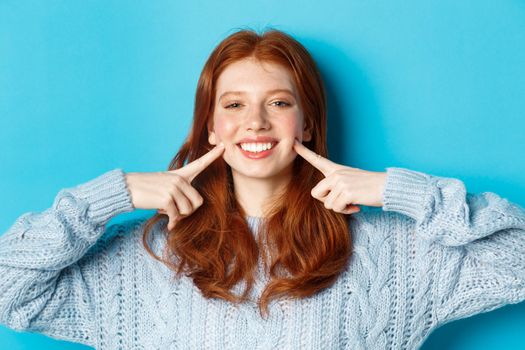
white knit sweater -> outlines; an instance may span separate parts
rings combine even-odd
[[[24,213],[0,238],[0,322],[15,330],[38,332],[56,338],[82,343],[102,349],[417,349],[436,327],[454,320],[525,300],[525,210],[493,193],[469,194],[460,180],[438,177],[402,168],[388,168],[383,207],[348,216],[353,243],[353,254],[348,267],[333,286],[310,298],[299,300],[278,299],[270,303],[270,319],[261,319],[255,301],[267,279],[261,271],[253,295],[253,302],[236,307],[222,300],[206,300],[188,277],[175,279],[173,272],[150,256],[141,244],[143,220],[132,220],[106,227],[107,222],[116,215],[133,210],[123,171],[115,169],[77,187],[60,190],[51,208],[41,213]],[[163,243],[160,224],[155,230],[153,247],[160,254]],[[254,229],[260,219],[247,217],[248,224]]]

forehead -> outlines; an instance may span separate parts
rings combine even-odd
[[[255,91],[261,91],[279,89],[288,89],[296,93],[295,84],[293,78],[287,68],[279,64],[268,62],[262,62],[253,58],[247,58],[228,65],[220,75],[217,81],[216,93],[219,95],[228,90]]]

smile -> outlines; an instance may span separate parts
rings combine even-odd
[[[259,159],[264,158],[272,154],[274,149],[278,142],[259,142],[257,143],[241,143],[237,145],[242,154],[246,157],[250,159]]]

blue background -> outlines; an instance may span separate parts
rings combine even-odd
[[[320,66],[329,94],[329,147],[332,160],[363,169],[382,171],[390,165],[463,180],[469,192],[491,191],[525,206],[525,118],[525,2],[516,0],[436,1],[339,1],[325,0],[317,4],[303,1],[111,1],[4,1],[0,1],[0,208],[0,232],[5,232],[17,217],[28,211],[42,211],[49,207],[58,191],[87,181],[118,166],[126,171],[164,171],[180,146],[190,126],[195,88],[200,70],[214,46],[236,29],[248,27],[260,30],[270,25],[293,35],[309,49]],[[422,349],[525,349],[525,302],[445,325],[432,334]],[[0,326],[0,349],[89,349],[85,346],[56,340],[37,334],[19,333]],[[152,211],[137,211],[117,216],[112,222],[152,215]]]

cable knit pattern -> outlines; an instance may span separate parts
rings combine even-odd
[[[236,306],[221,300],[206,300],[188,277],[176,278],[174,272],[150,256],[142,245],[144,219],[130,220],[106,227],[109,220],[118,214],[134,210],[122,169],[114,169],[86,183],[59,192],[50,208],[40,213],[23,213],[0,239],[0,323],[18,331],[40,332],[51,337],[85,344],[98,349],[360,349],[417,349],[435,328],[443,324],[525,299],[525,210],[491,192],[468,194],[461,180],[434,176],[402,168],[387,168],[387,178],[383,195],[383,207],[359,212],[348,217],[353,243],[353,254],[348,266],[332,286],[313,296],[302,300],[276,299],[269,304],[269,319],[260,318],[256,302],[268,280],[261,261],[250,303]],[[154,229],[151,242],[155,252],[160,255],[166,241],[162,231],[168,222],[161,220]],[[260,222],[259,218],[247,217],[247,222],[255,233]],[[233,291],[239,294],[244,285],[238,284]]]

